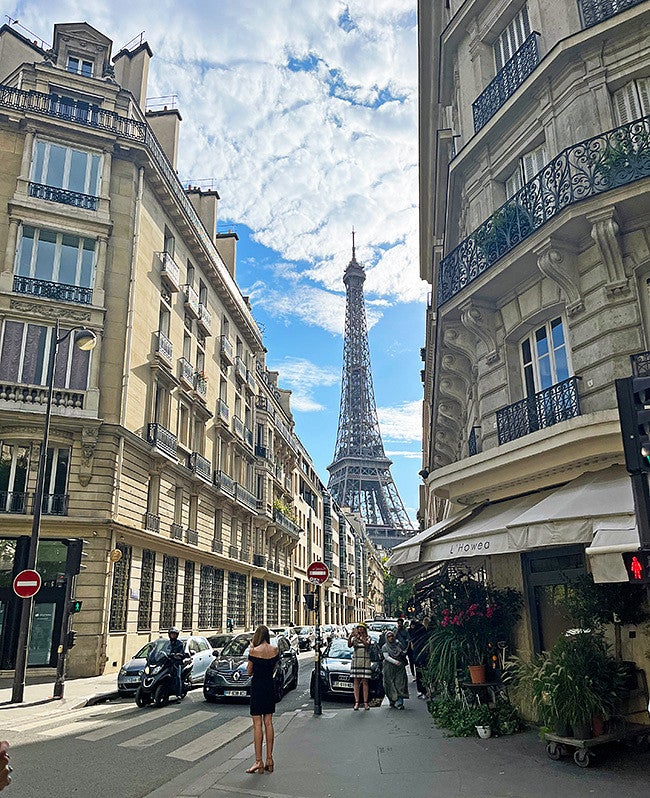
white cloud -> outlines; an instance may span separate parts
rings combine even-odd
[[[422,437],[422,405],[420,400],[407,402],[395,408],[377,408],[378,417],[383,439],[393,441],[405,441],[420,442]]]
[[[398,451],[386,450],[386,455],[391,458],[400,457],[407,459],[415,459],[420,460],[422,456],[422,451]]]
[[[308,412],[316,412],[324,409],[323,405],[315,399],[313,394],[320,388],[338,384],[340,380],[340,372],[314,363],[302,358],[289,357],[278,364],[273,364],[270,368],[279,372],[279,383],[282,387],[292,390],[291,407],[293,411]]]

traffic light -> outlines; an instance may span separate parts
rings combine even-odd
[[[627,377],[615,381],[626,468],[630,474],[650,473],[650,377]]]
[[[627,552],[622,554],[628,576],[628,581],[635,584],[650,584],[650,551],[646,550],[639,550],[634,552]]]
[[[308,592],[304,594],[305,603],[308,610],[313,611],[317,610],[319,607],[317,599],[317,593],[313,592]]]
[[[76,631],[71,630],[67,632],[66,645],[66,649],[70,649],[75,646],[76,640]]]
[[[72,600],[70,604],[70,611],[69,609],[70,614],[75,614],[81,611],[82,605],[82,600]]]
[[[76,575],[80,573],[81,569],[87,567],[82,564],[82,559],[88,556],[83,550],[84,545],[87,541],[80,539],[69,539],[65,542],[68,548],[65,569],[66,575]]]

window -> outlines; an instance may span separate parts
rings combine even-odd
[[[173,235],[167,226],[165,226],[164,231],[164,252],[171,256],[173,259],[175,251],[175,239]]]
[[[538,328],[521,342],[522,369],[526,395],[530,396],[568,378],[571,374],[563,321],[558,317]]]
[[[194,280],[195,276],[195,271],[194,267],[188,259],[187,264],[187,282],[186,280],[188,286],[193,287]]]
[[[83,287],[92,287],[94,274],[96,241],[91,239],[54,231],[23,226],[17,254],[16,275],[34,278],[40,280]]]
[[[179,404],[178,427],[178,431],[177,435],[179,443],[188,448],[190,444],[190,411],[188,407],[182,403]]]
[[[547,158],[545,146],[541,145],[525,154],[518,160],[516,168],[505,181],[505,188],[506,198],[510,198],[538,173],[545,166]]]
[[[280,585],[280,624],[289,624],[291,621],[291,590],[289,585]]]
[[[159,323],[158,330],[169,339],[170,333],[170,329],[171,313],[169,308],[166,303],[161,302],[159,310]]]
[[[100,168],[100,155],[64,146],[41,140],[37,140],[34,147],[34,152],[30,179],[34,182],[92,196],[98,196],[99,192]]]
[[[49,113],[56,117],[78,122],[82,124],[89,124],[97,123],[100,110],[97,104],[84,100],[68,96],[51,93],[49,96],[50,100],[49,105]]]
[[[67,514],[67,487],[70,459],[70,450],[66,448],[48,448],[47,452],[42,512],[46,514],[59,515]]]
[[[93,71],[93,62],[74,56],[69,55],[67,62],[67,71],[87,77],[92,77]]]
[[[213,629],[221,627],[223,598],[224,576],[223,570],[214,568],[208,565],[202,565],[200,575],[200,592],[201,600],[199,604],[199,615],[198,624],[200,629]]]
[[[27,497],[26,488],[29,470],[30,454],[30,446],[23,444],[15,444],[3,443],[0,447],[0,512],[13,512],[22,513],[26,512],[26,503]]]
[[[195,568],[194,562],[185,560],[183,595],[182,622],[182,626],[183,630],[192,630],[193,626],[193,619]]]
[[[183,357],[189,362],[191,362],[191,357],[192,341],[191,334],[187,332],[184,332],[183,343]]]
[[[109,632],[125,632],[126,628],[132,549],[132,547],[118,542],[115,547],[122,553],[121,559],[113,564],[113,573],[110,608],[109,613]]]
[[[203,281],[199,279],[199,302],[205,306],[207,303],[207,298],[208,296],[207,291],[207,287]]]
[[[228,589],[227,612],[228,617],[232,618],[235,626],[242,627],[246,627],[246,575],[235,572],[230,572],[228,580]]]
[[[514,55],[517,52],[531,32],[530,24],[526,5],[524,5],[509,25],[501,33],[493,46],[495,58],[496,72],[500,71],[503,67]]]
[[[178,559],[164,554],[163,559],[161,591],[160,624],[160,629],[167,629],[175,624],[176,612],[176,602],[178,571]]]
[[[168,428],[170,397],[170,391],[163,385],[158,380],[155,384],[154,415],[153,421],[162,425],[163,427]]]
[[[267,600],[266,613],[267,625],[278,625],[279,595],[279,587],[278,583],[272,582],[267,582]]]
[[[155,552],[150,550],[144,549],[142,553],[138,614],[138,619],[137,626],[138,630],[149,630],[151,626],[154,584],[155,566]]]
[[[620,126],[644,116],[650,115],[650,78],[641,78],[636,80],[631,81],[613,94],[613,101],[616,120]]]
[[[47,376],[47,366],[55,328],[6,320],[2,330],[2,342],[0,348],[0,380],[30,385],[45,385]],[[87,388],[90,357],[90,352],[81,350],[72,343],[73,334],[59,344],[56,359],[54,378],[54,387],[83,391]]]

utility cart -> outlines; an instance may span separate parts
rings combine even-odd
[[[622,722],[610,731],[599,736],[587,739],[561,736],[553,733],[548,733],[544,735],[546,742],[546,752],[550,759],[557,760],[566,755],[570,755],[572,749],[574,762],[579,766],[585,768],[591,764],[596,755],[594,749],[601,745],[612,742],[631,742],[638,751],[647,750],[650,746],[650,726],[645,724]]]

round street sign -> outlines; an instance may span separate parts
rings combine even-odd
[[[317,561],[310,564],[307,569],[307,576],[310,582],[317,584],[323,584],[329,579],[329,570],[326,564],[319,561]]]
[[[15,578],[13,582],[13,590],[20,598],[29,598],[35,595],[39,590],[41,586],[41,576],[36,570],[22,570]]]

